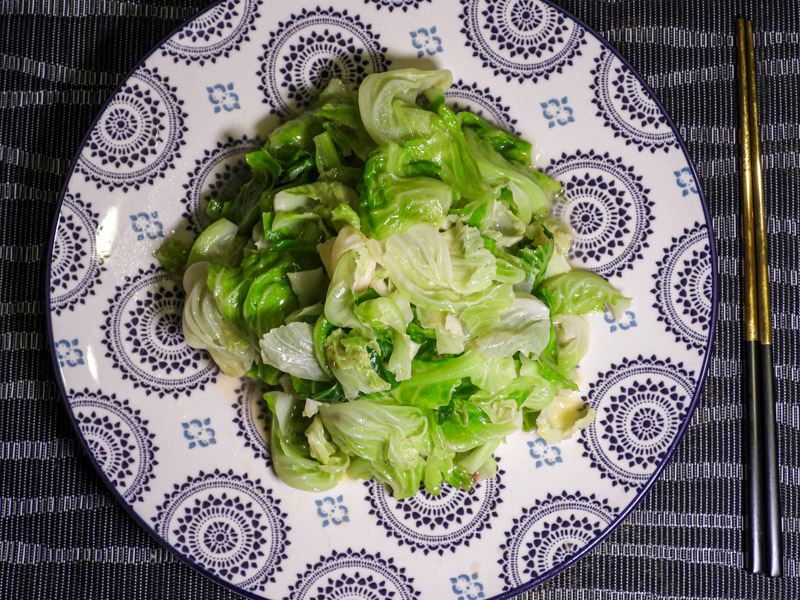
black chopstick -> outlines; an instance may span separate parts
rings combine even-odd
[[[764,550],[766,523],[762,445],[762,430],[760,406],[759,361],[755,256],[755,237],[753,223],[753,199],[750,155],[751,151],[749,91],[745,41],[746,29],[744,18],[737,21],[738,55],[738,77],[740,144],[740,172],[742,203],[743,288],[745,339],[743,345],[743,360],[746,379],[744,397],[748,436],[746,448],[748,469],[746,474],[749,510],[748,531],[749,550],[746,555],[752,573],[764,573],[766,558]]]
[[[775,391],[771,339],[772,335],[769,298],[768,259],[756,87],[752,23],[741,18],[737,20],[739,112],[741,137],[740,171],[742,190],[742,231],[744,275],[744,306],[745,328],[744,361],[747,378],[745,399],[749,438],[747,448],[749,507],[749,564],[753,572],[780,576],[782,569],[782,554],[777,447],[777,428],[775,418]]]
[[[777,431],[775,408],[775,386],[772,347],[772,332],[768,272],[768,242],[766,232],[766,217],[759,131],[753,34],[752,22],[746,21],[745,41],[748,82],[750,152],[754,217],[757,296],[760,361],[761,421],[763,428],[762,441],[766,464],[765,481],[766,488],[768,573],[772,576],[780,576],[782,571],[781,515],[779,492],[779,473]]]

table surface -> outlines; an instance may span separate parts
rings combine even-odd
[[[660,0],[559,0],[555,1],[594,28],[644,76],[675,121],[697,167],[709,203],[718,248],[721,297],[715,347],[702,399],[677,454],[637,511],[587,558],[522,598],[556,600],[726,598],[800,598],[800,384],[800,295],[798,291],[800,240],[800,4],[794,0],[732,1]],[[0,6],[0,364],[0,598],[226,599],[239,597],[203,577],[160,546],[123,511],[100,481],[69,423],[49,356],[44,290],[49,231],[68,166],[106,98],[143,55],[182,22],[211,3],[195,0],[127,2],[120,0],[5,0]],[[754,20],[772,266],[771,271],[785,547],[785,577],[772,580],[743,570],[742,465],[740,245],[738,232],[737,115],[735,79],[735,17],[741,13]]]

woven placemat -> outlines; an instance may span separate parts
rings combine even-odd
[[[800,253],[800,7],[796,1],[559,0],[555,3],[577,15],[621,52],[651,85],[677,124],[695,162],[710,206],[718,249],[721,294],[717,340],[703,397],[681,447],[658,483],[630,518],[586,559],[522,598],[557,600],[645,600],[689,598],[776,599],[800,598],[800,546],[797,535],[800,492],[800,417],[798,257]],[[0,598],[228,599],[238,596],[201,576],[155,542],[114,500],[96,475],[67,418],[48,352],[44,290],[48,237],[61,187],[71,160],[105,99],[142,56],[180,23],[211,3],[194,1],[130,2],[119,0],[3,0],[0,7],[0,399]],[[740,332],[741,328],[734,19],[740,13],[752,17],[755,27],[771,252],[782,491],[784,502],[785,577],[772,580],[743,571]]]

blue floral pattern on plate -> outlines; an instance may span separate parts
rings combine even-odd
[[[455,110],[468,110],[486,119],[492,124],[512,133],[517,133],[514,127],[518,120],[509,113],[509,107],[502,103],[502,97],[493,95],[488,86],[481,87],[478,83],[467,83],[461,79],[457,79],[445,94],[446,98]]]
[[[364,22],[359,15],[351,15],[347,9],[339,10],[316,7],[312,9],[304,8],[284,22],[279,22],[277,30],[272,32],[269,42],[263,46],[265,51],[261,59],[261,66],[257,74],[262,82],[259,87],[264,93],[264,102],[282,117],[289,117],[299,109],[306,108],[319,94],[332,78],[337,77],[348,83],[358,84],[368,73],[385,71],[391,62],[384,56],[387,48],[381,45],[380,34],[374,32],[372,24]]]
[[[568,96],[560,98],[553,98],[545,102],[540,103],[543,110],[543,116],[548,120],[548,128],[552,128],[558,125],[563,126],[576,121],[573,115],[573,110],[569,105]]]
[[[253,452],[254,457],[265,465],[270,467],[271,461],[268,439],[271,416],[266,403],[262,397],[264,391],[258,383],[246,381],[235,390],[236,396],[236,403],[232,405],[236,413],[233,420],[237,427],[236,435],[243,439],[244,445]]]
[[[71,417],[83,442],[115,493],[163,543],[207,575],[249,597],[315,600],[458,600],[516,595],[551,576],[619,524],[619,515],[639,500],[674,451],[700,390],[716,316],[715,254],[700,183],[671,123],[648,88],[615,52],[569,15],[544,0],[382,0],[279,3],[260,0],[223,0],[181,27],[126,78],[99,115],[67,181],[54,233],[48,305],[53,349]],[[583,396],[598,411],[594,424],[571,439],[550,446],[533,434],[512,434],[497,450],[500,477],[479,482],[472,493],[445,487],[441,495],[394,500],[381,484],[344,479],[336,488],[315,493],[297,491],[276,478],[268,447],[271,417],[260,386],[222,375],[205,352],[188,348],[181,333],[182,286],[154,263],[153,253],[170,235],[186,241],[207,225],[207,201],[234,193],[249,173],[244,154],[259,149],[278,123],[308,106],[332,76],[356,83],[371,72],[409,66],[449,68],[454,81],[446,100],[530,141],[533,163],[562,182],[565,194],[554,210],[575,231],[572,265],[604,274],[634,301],[618,322],[605,313],[590,319],[594,342],[581,364]],[[426,29],[427,41],[409,35]]]
[[[330,525],[340,525],[349,522],[348,509],[344,502],[343,496],[340,495],[335,497],[327,496],[321,500],[316,500],[317,512],[318,516],[322,518],[322,526],[326,527]]]
[[[118,399],[114,393],[109,395],[85,389],[81,391],[70,391],[71,406],[76,425],[100,469],[126,502],[131,503],[142,501],[144,494],[150,491],[149,483],[154,477],[153,471],[158,462],[155,457],[159,448],[154,444],[155,436],[148,428],[149,422],[141,416],[141,410],[133,408],[127,399]]]
[[[160,397],[171,395],[176,399],[214,382],[219,369],[204,352],[191,348],[183,338],[181,320],[184,296],[181,287],[160,268],[150,265],[149,269],[139,269],[135,275],[127,277],[122,285],[116,286],[116,293],[108,301],[108,309],[104,311],[105,320],[101,327],[104,334],[103,344],[106,348],[106,356],[112,360],[122,379],[131,381],[134,388],[140,388],[148,395],[153,392]]]
[[[131,188],[137,190],[143,185],[151,185],[159,178],[163,178],[167,170],[175,167],[174,162],[181,157],[179,150],[185,143],[184,135],[187,130],[185,121],[188,116],[183,107],[184,101],[177,96],[177,88],[171,85],[168,77],[161,75],[157,67],[149,68],[141,65],[128,79],[106,107],[92,131],[78,160],[77,169],[85,175],[85,180],[95,182],[97,187],[120,188],[125,191]]]
[[[426,55],[432,56],[440,52],[443,52],[442,41],[441,37],[437,35],[437,30],[435,25],[429,28],[422,27],[410,32],[413,47],[418,50],[417,57],[420,58]]]
[[[155,240],[164,237],[164,231],[163,224],[158,220],[158,214],[156,210],[150,213],[144,212],[140,212],[129,216],[131,222],[131,226],[136,235],[137,241],[142,241],[146,239]]]
[[[452,589],[456,596],[456,600],[479,600],[485,598],[483,591],[483,585],[479,582],[477,573],[472,573],[471,575],[463,574],[451,578]]]
[[[683,168],[674,172],[676,179],[676,183],[681,190],[682,196],[688,196],[691,194],[698,194],[698,188],[693,173],[689,167],[683,167]]]
[[[184,483],[175,485],[173,491],[165,495],[163,503],[157,507],[157,514],[152,519],[156,532],[182,553],[191,556],[211,573],[231,581],[243,590],[264,590],[269,582],[275,582],[275,575],[282,570],[281,563],[285,559],[291,528],[284,522],[287,516],[281,509],[279,499],[273,498],[272,491],[263,487],[260,481],[229,471],[215,471],[188,477]]]
[[[50,309],[58,315],[65,309],[74,310],[75,304],[85,304],[85,298],[89,295],[94,295],[94,286],[100,283],[100,276],[104,269],[104,258],[98,250],[96,241],[99,214],[92,211],[91,204],[84,202],[79,194],[67,193],[64,197],[59,216],[51,256],[49,290],[50,288]]]
[[[208,99],[212,106],[214,113],[218,113],[223,110],[229,112],[241,108],[239,101],[239,96],[234,90],[234,84],[231,82],[225,84],[220,83],[207,87]]]
[[[440,496],[432,496],[422,489],[413,497],[401,500],[392,498],[383,485],[373,480],[364,484],[368,490],[367,500],[370,506],[369,513],[377,518],[377,524],[385,529],[387,537],[394,537],[399,545],[408,547],[413,552],[419,550],[426,555],[433,552],[442,555],[447,551],[454,552],[462,546],[468,546],[473,538],[480,539],[483,530],[491,527],[491,521],[496,518],[498,505],[503,501],[499,494],[504,487],[502,480],[502,470],[498,470],[497,477],[476,484],[474,492],[470,493],[443,484]]]
[[[595,59],[595,67],[591,72],[594,78],[591,88],[595,94],[592,101],[598,109],[597,116],[602,117],[606,126],[614,130],[614,136],[623,138],[626,144],[634,146],[640,151],[649,150],[652,154],[659,150],[666,152],[679,147],[675,133],[668,124],[667,119],[650,93],[635,74],[623,65],[621,60],[609,50],[605,49]]]
[[[608,277],[620,275],[627,269],[633,269],[636,261],[642,259],[644,250],[649,247],[648,237],[652,234],[652,208],[654,204],[650,197],[650,190],[644,187],[641,176],[620,157],[614,158],[607,153],[601,154],[593,150],[585,151],[578,150],[573,154],[562,153],[561,157],[552,161],[547,173],[563,183],[566,202],[554,204],[553,215],[570,224],[575,235],[571,255],[583,267]]]
[[[548,466],[554,466],[563,462],[560,449],[557,445],[549,444],[542,438],[538,438],[532,441],[528,441],[529,453],[534,462],[536,469]]]
[[[667,330],[675,335],[676,339],[697,350],[702,350],[709,333],[709,318],[712,307],[712,292],[713,288],[708,231],[706,224],[695,223],[693,227],[685,228],[681,236],[672,238],[672,244],[663,250],[664,255],[657,263],[658,271],[652,275],[656,286],[651,290],[657,300],[653,305],[659,312],[658,321],[664,323]]]
[[[84,365],[83,351],[79,347],[79,340],[76,338],[71,340],[62,339],[54,342],[55,349],[59,366],[64,367],[74,367]]]
[[[513,519],[513,526],[506,533],[505,540],[500,547],[503,552],[502,558],[498,561],[501,566],[503,579],[511,586],[519,586],[523,582],[542,574],[554,566],[562,563],[590,541],[598,536],[611,522],[617,511],[606,498],[599,498],[594,494],[585,495],[581,492],[563,492],[556,494],[549,493],[528,508],[523,508],[520,516]]]
[[[263,0],[223,0],[194,18],[164,43],[161,52],[162,56],[171,56],[174,62],[184,61],[187,66],[195,62],[201,66],[208,62],[215,63],[218,59],[227,58],[234,52],[239,51],[244,42],[249,42],[257,20],[260,16],[258,9]]]
[[[638,326],[635,313],[631,310],[627,310],[616,320],[610,310],[606,307],[603,314],[604,321],[609,325],[609,330],[612,334],[617,331],[625,331]]]
[[[372,4],[378,10],[385,8],[390,13],[395,10],[399,10],[405,13],[410,9],[415,10],[425,3],[431,3],[433,0],[364,0],[365,4]]]
[[[198,233],[208,224],[204,212],[209,200],[236,191],[249,176],[250,170],[243,155],[261,148],[261,140],[244,135],[240,138],[227,137],[226,141],[217,143],[213,149],[205,150],[201,158],[195,160],[194,168],[188,175],[189,179],[183,186],[187,193],[181,200],[185,209],[182,215],[189,229]]]
[[[553,73],[561,73],[565,67],[572,66],[574,58],[582,54],[582,46],[586,44],[585,29],[548,3],[538,0],[461,0],[463,7],[461,17],[464,25],[461,31],[467,38],[465,44],[473,48],[473,55],[480,58],[483,66],[492,69],[495,75],[502,75],[509,81],[516,79],[521,82],[527,80],[534,82],[541,78],[548,79]]]
[[[307,569],[296,577],[296,582],[289,586],[289,600],[343,600],[347,599],[370,600],[381,600],[385,598],[392,598],[398,600],[413,600],[419,597],[420,593],[412,587],[413,579],[405,575],[405,569],[396,565],[393,557],[384,558],[380,552],[372,554],[363,549],[357,550],[348,548],[344,551],[335,551],[327,556],[322,556],[316,563],[307,565]]]
[[[682,364],[674,364],[671,359],[639,356],[633,359],[624,358],[620,364],[614,364],[589,385],[589,402],[597,411],[595,422],[581,432],[578,441],[583,447],[583,456],[588,458],[592,468],[599,470],[601,477],[626,490],[643,485],[657,465],[661,463],[688,411],[686,398],[694,386],[694,373],[685,369]]]
[[[211,426],[211,418],[193,419],[182,423],[183,435],[189,441],[188,448],[192,449],[196,447],[204,448],[216,444],[215,431]]]

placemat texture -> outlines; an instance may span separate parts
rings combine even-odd
[[[696,164],[710,205],[718,247],[721,294],[716,346],[702,400],[680,449],[659,482],[629,519],[585,560],[522,598],[541,600],[675,600],[684,598],[787,599],[800,597],[800,380],[798,373],[800,303],[798,259],[800,249],[800,4],[795,0],[732,1],[660,0],[560,0],[556,2],[596,29],[647,79],[677,124]],[[66,171],[94,117],[120,80],[163,37],[210,2],[178,0],[140,2],[117,0],[4,0],[0,6],[0,378],[0,598],[229,599],[237,596],[209,581],[162,548],[119,507],[95,473],[68,420],[51,364],[45,320],[45,267],[51,224]],[[734,25],[738,13],[754,19],[771,250],[776,372],[778,386],[786,577],[772,580],[743,571],[741,411],[741,323]],[[364,0],[353,0],[354,11]]]

